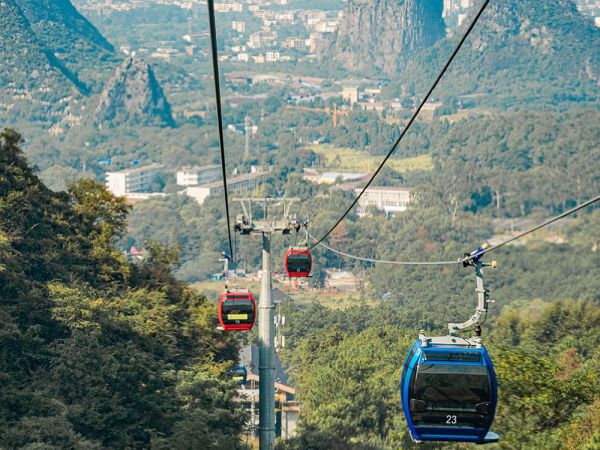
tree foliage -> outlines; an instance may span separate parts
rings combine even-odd
[[[217,333],[215,307],[171,276],[177,253],[157,244],[152,246],[148,259],[142,264],[131,264],[113,245],[124,232],[128,208],[96,182],[85,180],[72,184],[67,192],[54,193],[43,185],[28,165],[20,149],[21,138],[15,131],[5,130],[0,135],[0,375],[3,387],[0,391],[0,447],[38,449],[161,448],[242,448],[239,435],[247,417],[233,400],[234,386],[226,380],[226,372],[236,357],[236,343],[230,338]]]

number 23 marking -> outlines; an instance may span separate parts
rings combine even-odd
[[[446,423],[449,424],[456,424],[457,422],[457,416],[455,415],[449,415],[445,416],[447,417]]]

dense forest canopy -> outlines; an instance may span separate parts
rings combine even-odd
[[[113,246],[114,240],[123,234],[129,208],[93,180],[83,180],[70,186],[67,192],[54,193],[41,182],[23,156],[20,136],[12,130],[4,130],[0,136],[0,375],[2,382],[0,409],[0,447],[40,449],[162,448],[241,448],[240,431],[246,420],[244,412],[233,402],[234,388],[224,375],[237,356],[237,345],[233,339],[216,331],[215,307],[174,279],[170,272],[176,258],[175,253],[158,244],[151,248],[149,258],[142,264],[132,264]]]
[[[209,275],[222,271],[221,253],[228,250],[223,194],[211,196],[202,205],[180,193],[174,173],[183,166],[220,164],[205,4],[191,2],[122,2],[5,0],[0,5],[0,125],[12,127],[0,132],[0,449],[54,450],[63,449],[245,449],[249,420],[227,375],[242,344],[256,343],[257,333],[224,334],[217,331],[215,298],[224,284],[207,282]],[[351,213],[326,239],[330,246],[362,257],[389,260],[455,260],[490,239],[501,240],[514,224],[536,224],[600,193],[599,28],[569,0],[505,0],[491,3],[419,117],[373,184],[411,189],[409,209],[392,217],[370,206],[368,218]],[[354,199],[356,186],[338,179],[330,186],[304,180],[304,170],[371,173],[397,139],[481,2],[435,2],[436,40],[402,54],[384,43],[416,30],[414,20],[398,21],[376,33],[357,34],[361,60],[382,50],[394,70],[383,72],[370,63],[341,67],[339,59],[319,47],[337,33],[315,32],[314,20],[370,27],[372,11],[385,6],[379,27],[407,2],[372,0],[296,0],[287,4],[263,4],[217,14],[221,62],[227,176],[260,168],[268,173],[252,195],[300,197],[293,211],[320,238]],[[413,447],[402,413],[398,385],[404,356],[421,329],[433,335],[445,334],[448,322],[468,319],[476,303],[474,270],[457,266],[398,267],[350,259],[318,247],[313,250],[313,275],[298,292],[286,281],[277,285],[290,295],[277,308],[285,317],[285,346],[279,354],[302,407],[296,437],[276,443],[278,450],[394,450]],[[600,449],[600,208],[595,206],[489,255],[500,267],[485,270],[485,282],[493,300],[482,334],[496,368],[499,384],[499,405],[493,430],[502,436],[490,449]],[[104,189],[106,173],[137,165],[164,164],[151,189],[167,195],[130,206]],[[126,104],[134,116],[145,108],[137,101],[155,90],[169,107],[168,128],[153,120],[127,123]],[[251,273],[260,268],[260,240],[236,237],[236,263]],[[302,234],[272,238],[274,272],[280,276],[285,248],[305,243]],[[326,288],[326,272],[343,269],[355,276],[355,290],[333,293]],[[118,83],[135,75],[123,60],[136,53],[149,82]],[[252,48],[264,30],[271,30],[281,45]],[[93,120],[101,102],[115,108],[114,121]],[[467,444],[422,444],[421,450],[469,448]],[[279,52],[282,60],[259,63],[254,58],[268,50]],[[128,261],[127,253],[134,245],[144,253],[143,261]],[[187,283],[205,282],[206,293],[198,294]],[[344,88],[357,85],[355,102],[344,95]],[[237,203],[231,202],[231,218],[242,211]],[[277,19],[292,10],[292,18]]]

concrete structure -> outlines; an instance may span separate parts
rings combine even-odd
[[[357,181],[365,178],[370,174],[364,173],[336,172],[334,171],[321,173],[315,170],[304,168],[303,171],[303,179],[310,182],[318,184],[333,184],[338,181],[348,182]]]
[[[277,51],[267,51],[265,56],[266,62],[276,62],[280,61],[280,53]]]
[[[351,106],[352,105],[358,101],[358,87],[354,86],[344,86],[342,92],[342,96],[343,100],[348,102]]]
[[[392,216],[399,212],[405,212],[411,200],[410,195],[411,192],[409,188],[395,187],[369,187],[365,192],[358,202],[357,215],[363,216],[369,215],[368,208],[373,206],[377,209],[385,212],[388,216]],[[354,189],[357,195],[361,192],[361,189]]]
[[[130,193],[149,191],[156,176],[160,174],[165,167],[156,163],[151,165],[127,169],[116,172],[106,172],[106,186],[108,190],[116,196],[124,196]]]
[[[228,178],[227,182],[229,194],[252,190],[259,186],[262,178],[267,174],[263,172],[258,172],[256,173],[247,174],[232,178]],[[180,193],[193,198],[201,205],[209,197],[223,192],[223,183],[220,181],[206,184],[194,186],[189,186]]]
[[[238,32],[239,33],[244,33],[246,29],[246,23],[243,21],[232,21],[232,28],[233,30]]]
[[[167,194],[162,192],[158,192],[134,193],[130,192],[125,194],[126,203],[132,205],[138,202],[146,200],[153,198],[164,198]]]
[[[182,167],[176,174],[176,184],[182,186],[192,186],[210,183],[216,181],[221,176],[221,169],[219,165],[209,165],[205,166],[190,166]]]

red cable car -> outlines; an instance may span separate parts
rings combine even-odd
[[[297,248],[289,247],[285,254],[284,263],[286,273],[290,277],[308,277],[310,273],[312,265],[312,258],[310,252],[307,248]]]
[[[218,308],[219,321],[224,331],[248,331],[252,329],[256,316],[256,305],[254,297],[250,291],[245,290],[243,291],[226,291],[221,295]]]

